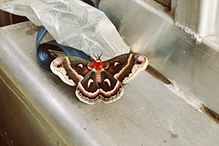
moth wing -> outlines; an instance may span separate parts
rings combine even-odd
[[[119,99],[123,94],[123,88],[120,82],[121,81],[119,81],[113,77],[110,73],[106,71],[102,71],[101,74],[101,83],[99,85],[101,97],[103,102],[108,103],[114,102],[115,101]]]
[[[77,84],[83,79],[85,75],[89,73],[91,71],[87,68],[87,64],[91,62],[77,57],[71,56],[67,56],[65,57],[59,57],[52,61],[50,65],[50,69],[51,69],[53,73],[60,77],[62,80],[62,81],[71,86],[75,86]]]
[[[96,80],[96,73],[93,71],[92,71],[88,73],[81,82],[79,82],[75,92],[76,95],[79,99],[80,100],[85,103],[90,104],[95,104],[99,102],[101,100],[100,95],[100,91],[98,83]]]
[[[114,75],[118,73],[125,67],[128,62],[129,53],[127,54],[125,54],[117,56],[108,60],[103,62],[104,63],[108,64],[108,68],[105,70],[107,71],[114,76]]]
[[[111,74],[118,80],[122,83],[124,83],[124,84],[130,81],[135,78],[137,74],[141,72],[143,70],[145,70],[148,64],[148,61],[146,57],[138,53],[127,53],[113,58],[104,62],[109,64],[109,67],[105,70],[107,71]]]

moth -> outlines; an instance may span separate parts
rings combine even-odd
[[[71,56],[59,57],[51,62],[50,67],[53,73],[60,77],[62,81],[71,86],[75,86],[77,85],[75,93],[79,100],[85,103],[90,104],[95,104],[100,102],[109,103],[113,102],[119,99],[123,94],[124,90],[122,84],[127,83],[136,77],[141,71],[145,70],[148,65],[148,61],[146,57],[138,53],[132,53],[123,54],[102,62],[99,55],[95,59],[91,57],[91,61],[85,60],[77,57]]]

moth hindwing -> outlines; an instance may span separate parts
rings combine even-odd
[[[101,101],[105,103],[110,103],[119,99],[123,94],[123,88],[121,83],[126,83],[133,79],[138,73],[146,68],[148,64],[147,58],[137,53],[128,53],[113,58],[106,61],[102,62],[99,55],[97,57],[97,61],[92,58],[92,61],[88,61],[83,59],[71,56],[67,57],[63,57],[55,59],[51,64],[50,67],[53,73],[57,75],[67,84],[73,86],[78,85],[75,92],[77,97],[83,102],[89,104],[95,104]]]

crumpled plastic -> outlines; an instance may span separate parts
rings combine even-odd
[[[118,55],[129,52],[130,48],[126,45],[114,26],[111,22],[103,12],[79,0],[0,0],[0,9],[18,15],[25,16],[37,26],[43,25],[58,43],[64,45],[72,47],[81,50],[87,54],[93,56],[93,54],[102,54],[101,59],[105,60]]]

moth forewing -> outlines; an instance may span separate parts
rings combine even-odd
[[[51,71],[56,75],[65,83],[71,86],[75,86],[76,84],[73,80],[69,80],[69,77],[65,74],[67,74],[66,70],[62,67],[60,65],[61,63],[64,59],[64,57],[60,57],[62,58],[57,58],[51,62],[50,67]]]
[[[83,76],[78,74],[75,70],[71,67],[70,62],[68,57],[59,57],[57,58],[51,62],[50,67],[51,71],[58,76],[59,76],[62,81],[71,86],[73,86],[77,85],[79,81],[83,79]]]
[[[141,64],[134,64],[132,68],[131,72],[128,77],[127,77],[121,82],[124,84],[128,83],[129,82],[135,78],[139,73],[147,68],[148,64],[148,60],[146,57],[146,62]]]
[[[131,53],[127,54],[121,55],[122,59],[126,58],[126,62],[123,61],[124,64],[123,65],[122,69],[121,69],[113,76],[117,79],[122,83],[124,84],[127,83],[133,79],[143,70],[148,66],[148,61],[146,57],[138,53]],[[113,67],[116,68],[113,70],[117,70],[117,67]],[[118,57],[120,57],[119,55]]]

